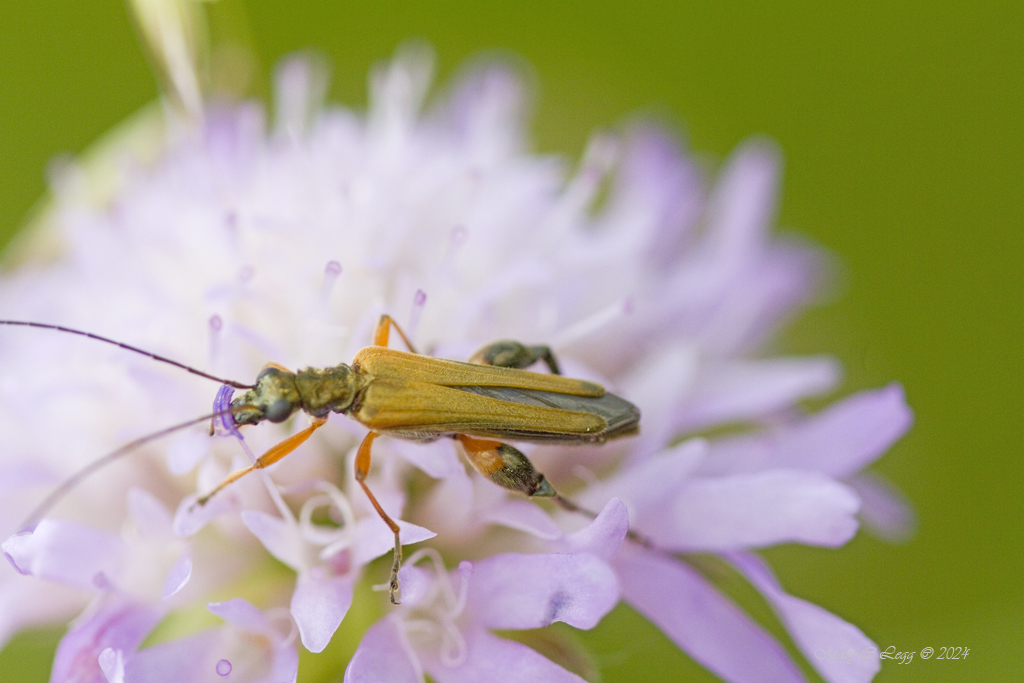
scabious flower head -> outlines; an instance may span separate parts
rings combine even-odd
[[[743,145],[712,181],[685,155],[672,135],[649,124],[595,137],[577,168],[529,151],[522,83],[506,65],[488,64],[466,73],[429,107],[430,57],[420,48],[404,50],[373,74],[366,113],[322,104],[325,78],[314,61],[295,59],[280,66],[272,126],[258,105],[205,104],[199,121],[149,126],[144,153],[121,137],[104,155],[105,193],[90,192],[97,169],[71,164],[56,170],[44,241],[0,281],[0,310],[5,318],[37,320],[90,330],[238,380],[250,381],[268,360],[293,368],[337,365],[368,344],[381,313],[392,314],[420,349],[441,357],[463,359],[483,343],[504,337],[552,345],[566,375],[598,381],[641,407],[641,435],[592,447],[522,447],[555,486],[598,514],[596,519],[540,507],[468,472],[452,439],[420,444],[378,438],[368,483],[418,552],[402,571],[405,602],[367,631],[346,674],[346,681],[434,679],[440,681],[579,680],[577,675],[491,630],[537,628],[559,621],[589,629],[623,599],[710,670],[730,681],[803,681],[783,646],[694,569],[685,553],[717,553],[763,594],[808,660],[829,681],[868,681],[879,666],[871,643],[855,626],[785,593],[753,550],[787,541],[834,547],[853,537],[860,513],[891,534],[902,528],[900,503],[861,471],[906,430],[911,419],[898,386],[849,397],[815,414],[805,414],[799,401],[834,390],[840,373],[830,358],[770,358],[760,350],[782,322],[810,300],[822,272],[822,254],[799,241],[771,235],[778,152],[763,140]],[[201,509],[192,503],[250,457],[304,426],[300,420],[208,437],[204,426],[184,429],[83,482],[29,535],[13,535],[4,544],[9,563],[0,568],[0,641],[27,626],[80,616],[59,646],[54,681],[295,680],[298,644],[315,653],[327,647],[367,574],[380,583],[392,537],[352,479],[352,458],[365,428],[336,416],[282,464],[234,484]],[[2,332],[0,495],[0,530],[13,534],[26,512],[62,478],[129,439],[204,412],[213,392],[200,379],[126,352],[60,335],[6,328]],[[155,625],[206,601],[220,622],[197,634],[139,648]],[[272,555],[295,574],[283,593],[276,578],[253,595],[254,568]],[[744,425],[731,436],[687,438],[728,425]],[[821,653],[853,650],[860,657],[837,662]]]

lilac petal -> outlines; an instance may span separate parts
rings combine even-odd
[[[465,658],[455,664],[446,664],[435,656],[423,656],[423,664],[430,676],[440,683],[532,683],[538,681],[549,683],[585,683],[583,679],[559,666],[528,647],[519,643],[499,638],[480,628],[475,628],[464,634],[466,646]]]
[[[798,400],[826,392],[834,387],[840,376],[839,365],[833,358],[777,358],[754,361],[735,361],[705,370],[699,377],[687,405],[675,418],[675,430],[691,429],[717,423],[755,419],[790,406]]]
[[[856,627],[814,604],[786,594],[761,558],[749,553],[732,553],[728,558],[768,600],[801,650],[828,683],[864,683],[871,680],[881,667],[878,648]]]
[[[207,607],[210,612],[227,622],[245,631],[260,633],[273,633],[273,627],[262,611],[243,598],[233,598],[224,602],[208,603]]]
[[[525,532],[544,540],[552,540],[560,537],[563,533],[546,512],[533,503],[523,500],[510,499],[484,509],[479,517],[480,521],[503,526]]]
[[[844,478],[857,472],[878,458],[910,428],[914,417],[906,403],[902,387],[897,382],[879,390],[862,392],[843,400],[807,421],[787,440],[781,454],[785,462],[797,467],[818,469],[837,478]]]
[[[476,167],[485,167],[519,153],[524,147],[524,88],[517,74],[504,65],[488,65],[460,79],[455,90],[441,115],[458,144],[473,152]]]
[[[21,491],[39,486],[52,486],[59,483],[59,478],[51,471],[35,462],[6,462],[0,464],[0,496],[7,497],[10,493]]]
[[[222,514],[233,511],[237,508],[237,504],[233,496],[220,494],[214,497],[203,506],[197,506],[198,494],[190,494],[184,498],[178,507],[173,522],[173,532],[180,537],[188,537],[194,535],[214,519]]]
[[[364,517],[356,522],[353,562],[355,566],[361,566],[382,555],[394,549],[394,535],[381,519],[376,517]],[[400,530],[401,541],[403,545],[417,543],[435,536],[434,532],[403,520],[397,520]]]
[[[855,534],[858,524],[855,516],[859,505],[858,497],[846,486],[815,472],[777,470],[727,477],[691,479],[680,489],[671,504],[657,514],[651,514],[638,521],[637,527],[665,549],[689,551],[730,550],[792,542],[835,547],[846,542]]]
[[[778,152],[775,147],[759,142],[743,144],[732,154],[718,180],[707,210],[708,235],[707,246],[722,272],[729,273],[744,267],[761,246],[773,220],[778,190]]]
[[[624,387],[624,393],[639,406],[643,415],[643,428],[632,450],[634,457],[642,459],[656,452],[672,440],[679,433],[676,416],[691,390],[699,363],[698,352],[691,346],[668,347],[658,354],[653,354],[643,360],[639,368],[633,371]]]
[[[162,591],[162,598],[166,599],[176,594],[187,584],[191,577],[192,569],[192,561],[189,554],[184,554],[177,560],[168,572],[165,578]]]
[[[241,514],[242,521],[272,555],[280,561],[296,571],[300,571],[305,565],[304,556],[305,544],[295,523],[290,523],[279,517],[255,510],[244,510]]]
[[[84,588],[95,588],[98,576],[112,577],[120,565],[125,549],[121,540],[112,534],[72,522],[46,519],[40,522],[34,532],[17,534],[8,538],[1,546],[7,558],[19,572]]]
[[[421,667],[405,636],[400,619],[386,616],[365,632],[361,641],[346,670],[344,679],[345,683],[422,683],[423,679]]]
[[[757,435],[722,439],[712,444],[712,453],[701,471],[710,474],[733,473],[781,467],[822,471],[836,478],[846,478],[876,459],[904,434],[911,424],[913,416],[906,404],[901,385],[893,384],[879,390],[861,392],[836,403],[815,415],[797,423]]]
[[[888,541],[897,543],[907,541],[917,530],[917,518],[913,507],[903,494],[885,480],[868,472],[863,472],[847,480],[848,484],[854,489],[861,500],[859,516],[871,532]]]
[[[464,467],[461,463],[451,440],[443,439],[425,444],[407,442],[395,439],[387,445],[411,464],[421,470],[434,479],[442,479],[464,471]]]
[[[141,488],[133,487],[128,491],[128,510],[133,523],[143,536],[159,537],[172,536],[172,517],[169,510],[151,493]]]
[[[165,642],[139,651],[127,662],[126,681],[150,683],[222,683],[258,681],[262,683],[292,683],[296,680],[297,666],[297,654],[293,646],[282,643],[279,635],[274,634],[269,637],[261,634],[254,637],[239,632],[229,625],[218,628],[208,629],[187,637]]]
[[[620,498],[634,515],[641,518],[649,511],[658,507],[670,496],[674,495],[703,460],[708,452],[707,442],[702,439],[691,439],[664,452],[631,466],[607,480],[590,486],[579,498],[579,502],[586,507],[595,508],[604,504],[613,497]]]
[[[291,602],[291,612],[296,622],[303,645],[311,652],[319,653],[327,646],[348,610],[353,598],[354,578],[350,576],[331,576],[320,567],[313,567],[299,574]]]
[[[329,79],[329,69],[324,59],[317,59],[310,55],[288,57],[278,65],[275,71],[275,120],[276,134],[289,138],[300,136],[306,131],[312,120],[321,108]]]
[[[177,477],[192,471],[207,452],[209,452],[211,440],[206,435],[196,432],[189,431],[178,435],[167,445],[167,460],[169,472]]]
[[[289,644],[280,644],[274,649],[269,675],[262,679],[267,683],[296,683],[297,679],[299,660],[298,653],[295,647]]]
[[[625,504],[613,497],[604,507],[595,519],[587,526],[566,536],[559,549],[572,553],[588,552],[605,561],[611,560],[618,551],[625,537],[629,527],[628,513]]]
[[[659,628],[682,649],[715,674],[732,683],[784,683],[806,681],[779,643],[695,571],[680,561],[653,551],[637,548],[620,553],[614,562],[621,580],[624,599]]]
[[[139,651],[129,659],[126,668],[128,681],[142,681],[146,683],[180,683],[185,680],[191,683],[212,683],[220,678],[215,675],[214,653],[224,648],[219,629],[209,629],[187,637],[162,643]]]
[[[6,645],[10,638],[23,629],[34,626],[66,621],[82,609],[83,600],[81,590],[70,586],[39,581],[26,582],[13,575],[13,569],[8,572],[5,565],[0,564],[0,571],[4,572],[3,579],[0,583],[0,651]]]
[[[437,580],[436,573],[405,563],[400,570],[399,575],[402,605],[407,608],[416,608],[421,601],[432,597],[432,590]]]
[[[75,624],[64,637],[58,647],[54,660],[51,676],[51,683],[101,682],[105,679],[99,659],[101,653],[108,649],[124,652],[133,652],[158,622],[161,616],[161,612],[152,606],[118,600],[106,605]]]
[[[477,563],[469,587],[469,603],[482,624],[494,629],[524,629],[537,628],[561,621],[581,629],[590,629],[618,603],[619,593],[617,578],[607,563],[590,554],[542,554],[528,555],[509,553],[488,558]]]

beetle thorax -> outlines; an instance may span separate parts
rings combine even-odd
[[[360,376],[347,365],[340,364],[329,368],[307,368],[298,372],[295,377],[295,383],[302,402],[302,409],[313,417],[324,417],[330,412],[343,413],[352,405],[361,386]]]

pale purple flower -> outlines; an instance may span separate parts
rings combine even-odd
[[[615,555],[626,534],[628,523],[625,507],[613,499],[588,527],[562,539],[564,553],[499,554],[476,563],[463,561],[456,572],[445,573],[437,553],[423,555],[433,560],[435,572],[415,567],[416,555],[401,572],[406,587],[404,605],[368,630],[346,671],[345,683],[419,683],[425,672],[440,683],[469,683],[547,681],[579,682],[583,680],[522,644],[497,638],[488,629],[517,630],[544,627],[560,621],[585,630],[594,627],[619,599],[619,586],[608,561]]]
[[[149,683],[213,683],[231,675],[230,681],[242,681],[246,683],[295,683],[297,675],[298,658],[294,647],[290,620],[272,619],[246,601],[238,598],[222,603],[210,603],[209,610],[226,622],[223,626],[204,630],[188,637],[139,649],[141,643],[163,616],[159,610],[142,603],[106,596],[95,603],[74,623],[58,648],[51,677],[53,682],[98,683],[129,683],[134,680]]]
[[[904,534],[912,518],[900,499],[864,469],[907,429],[911,418],[898,385],[856,395],[808,416],[798,404],[836,389],[840,371],[832,358],[766,358],[762,346],[786,319],[812,299],[825,257],[806,243],[772,236],[778,152],[766,141],[741,146],[712,183],[669,134],[648,125],[594,138],[577,170],[528,151],[521,82],[506,66],[491,63],[468,73],[427,108],[431,58],[421,49],[407,49],[374,73],[367,113],[322,105],[326,76],[313,62],[292,59],[279,69],[274,125],[255,104],[207,106],[200,122],[146,115],[92,162],[54,170],[54,203],[22,247],[23,265],[0,280],[1,317],[49,321],[91,330],[240,381],[250,381],[268,359],[292,368],[336,365],[367,344],[381,312],[393,315],[423,351],[463,359],[483,343],[504,337],[552,345],[567,375],[595,380],[641,406],[641,435],[595,447],[523,447],[556,487],[601,516],[551,513],[468,472],[452,439],[423,444],[377,439],[370,485],[435,571],[411,563],[402,571],[404,602],[365,633],[347,679],[509,680],[508,674],[577,681],[575,674],[489,629],[539,628],[556,620],[590,629],[621,597],[709,669],[730,682],[803,680],[799,670],[776,640],[685,562],[684,552],[717,553],[764,595],[807,658],[829,682],[867,681],[878,659],[846,666],[817,657],[829,648],[873,647],[853,625],[785,593],[752,550],[786,542],[838,547],[858,530],[858,513],[887,535]],[[53,680],[70,680],[76,670],[107,681],[219,680],[293,680],[296,639],[315,652],[330,642],[366,572],[387,571],[369,562],[390,548],[391,536],[353,482],[351,461],[365,428],[337,416],[285,462],[230,486],[201,509],[191,504],[233,470],[304,424],[262,425],[237,438],[209,439],[202,424],[155,443],[81,484],[29,535],[13,535],[3,544],[10,563],[0,568],[0,640],[29,625],[65,620],[92,604],[61,643]],[[125,351],[52,333],[2,329],[0,530],[12,535],[32,505],[65,476],[131,438],[209,411],[211,387],[198,379]],[[228,624],[215,631],[137,649],[158,620],[224,591],[269,553],[296,573],[289,603],[256,607],[234,600],[209,607]],[[742,423],[742,435],[683,440],[694,432]],[[436,547],[462,561],[452,573],[437,564]],[[632,528],[655,546],[623,540],[628,508]]]

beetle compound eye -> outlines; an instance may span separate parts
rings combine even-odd
[[[268,405],[264,410],[264,417],[271,422],[278,423],[287,419],[294,411],[293,403],[283,398],[279,398]]]

